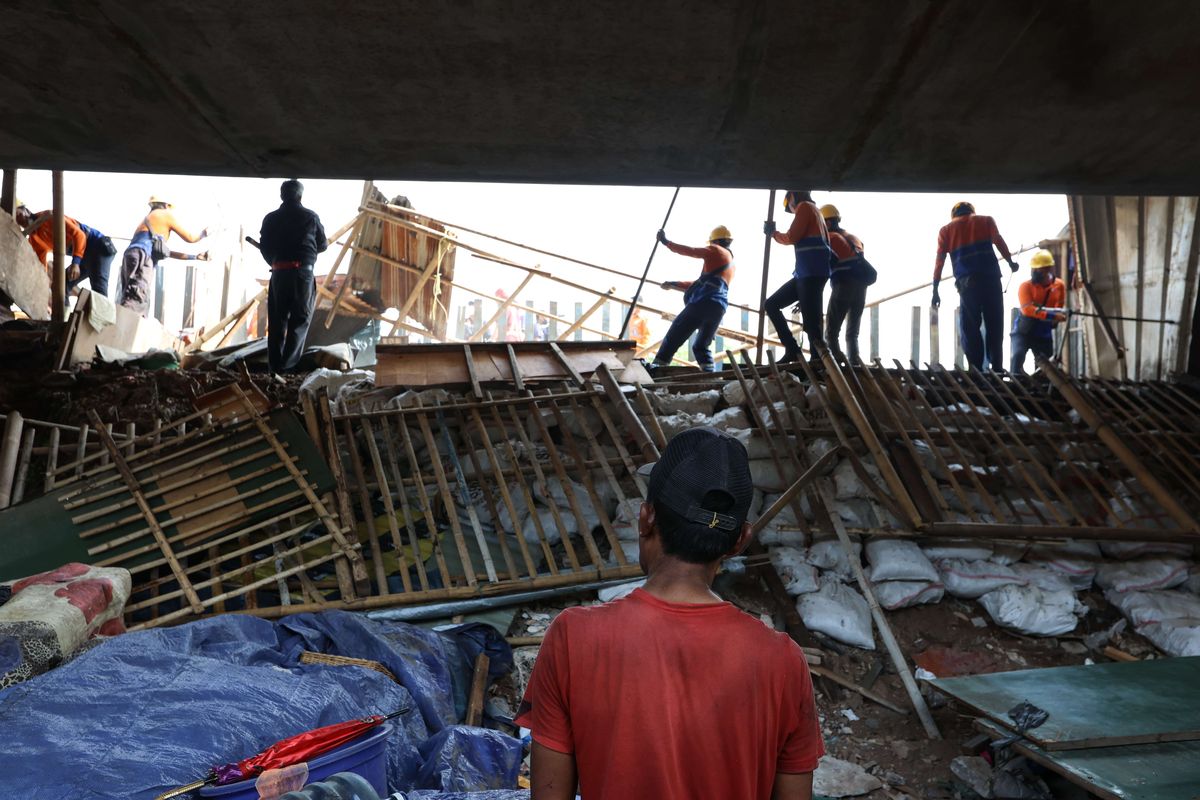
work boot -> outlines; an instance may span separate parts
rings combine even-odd
[[[803,353],[798,349],[787,348],[784,353],[777,363],[782,364],[794,363],[798,361]]]

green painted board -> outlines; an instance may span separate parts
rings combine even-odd
[[[1006,712],[1024,700],[1049,712],[1048,721],[1023,735],[1043,749],[1054,751],[1113,746],[1138,743],[1200,740],[1200,656],[1014,671],[934,680],[934,686],[1003,726],[1014,729]]]
[[[1062,751],[1046,751],[1028,742],[1020,741],[1012,746],[1022,754],[1106,800],[1200,800],[1200,741],[1185,741],[1130,745]],[[976,725],[991,736],[1003,736],[1006,732],[989,722],[981,720]]]

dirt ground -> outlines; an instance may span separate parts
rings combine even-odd
[[[859,765],[883,781],[883,788],[862,796],[870,800],[909,798],[920,800],[966,799],[978,797],[952,775],[949,763],[957,756],[978,755],[986,747],[966,744],[978,735],[972,724],[976,716],[927,685],[921,684],[942,738],[934,741],[926,736],[914,712],[899,714],[819,676],[814,683],[827,753]],[[1090,610],[1074,633],[1056,638],[1027,637],[996,627],[979,605],[947,596],[941,603],[887,613],[894,635],[909,661],[944,677],[1042,667],[1084,664],[1086,659],[1105,660],[1103,656],[1089,651],[1083,640],[1088,634],[1109,629],[1121,617],[1097,593],[1082,595]],[[824,667],[904,708],[912,707],[881,643],[875,651],[856,649],[814,634]],[[508,635],[516,637],[541,636],[557,614],[567,607],[598,602],[592,594],[574,599],[523,607]],[[769,616],[782,630],[782,617],[771,596],[748,578],[721,585],[722,595],[756,617]],[[516,670],[491,690],[499,708],[516,709],[537,653],[537,646],[516,647]],[[1106,643],[1138,657],[1156,657],[1157,650],[1140,636],[1120,633]],[[1050,780],[1052,790],[1058,798],[1086,797],[1080,791],[1060,781]]]

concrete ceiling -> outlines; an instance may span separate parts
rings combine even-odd
[[[239,175],[905,190],[977,190],[1192,195],[1200,181],[1200,80],[1196,80],[1200,3],[1097,0],[644,0],[432,0],[120,2],[116,0],[13,0],[0,8],[0,166]]]

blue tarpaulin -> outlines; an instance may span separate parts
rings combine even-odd
[[[394,720],[388,751],[389,782],[394,790],[427,789],[466,791],[513,787],[521,757],[520,741],[497,732],[456,726],[475,651],[512,656],[500,634],[482,635],[478,630],[435,632],[402,623],[377,622],[355,614],[335,611],[287,617],[275,623],[247,616],[225,615],[169,629],[158,629],[116,636],[62,667],[0,692],[0,719],[5,745],[0,750],[0,778],[4,796],[38,800],[109,798],[148,798],[203,777],[212,765],[248,757],[280,739],[313,728],[371,714],[384,714],[408,707],[411,711]],[[400,683],[364,668],[298,663],[305,649],[383,662]]]

